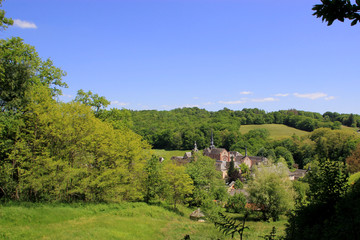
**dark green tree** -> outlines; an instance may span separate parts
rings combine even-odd
[[[229,165],[229,168],[227,172],[228,177],[227,182],[230,183],[234,181],[235,181],[240,178],[240,174],[238,169],[235,168],[235,164],[232,158]]]
[[[322,4],[315,5],[312,9],[314,11],[313,15],[314,15],[318,18],[322,18],[322,21],[326,21],[329,27],[336,19],[342,22],[346,19],[352,20],[351,25],[352,26],[356,24],[360,21],[360,1],[358,0],[355,1],[355,4],[352,4],[350,0],[321,0]]]

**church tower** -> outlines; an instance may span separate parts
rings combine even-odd
[[[213,135],[213,131],[211,131],[211,138],[210,149],[214,149],[215,148]]]

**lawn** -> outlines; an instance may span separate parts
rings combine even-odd
[[[181,206],[176,212],[165,206],[156,206],[143,203],[99,204],[46,204],[20,203],[0,204],[0,239],[84,239],[88,240],[95,239],[139,239],[146,240],[159,239],[180,240],[188,233],[192,239],[232,239],[229,237],[225,237],[209,222],[202,223],[190,220],[189,216],[192,210]],[[249,229],[244,235],[245,239],[262,239],[258,236],[263,236],[271,231],[272,227],[276,226],[280,233],[283,231],[286,220],[275,222],[248,222]]]
[[[255,129],[266,129],[268,130],[270,134],[270,138],[276,140],[285,138],[290,137],[295,134],[295,135],[300,136],[304,136],[310,133],[305,131],[300,130],[281,124],[263,124],[261,125],[241,125],[240,129],[240,133],[243,134]]]

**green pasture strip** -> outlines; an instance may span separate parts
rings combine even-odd
[[[266,129],[268,130],[270,134],[270,138],[277,140],[280,139],[290,137],[295,134],[295,135],[300,136],[304,136],[310,133],[305,131],[300,130],[281,124],[263,124],[261,125],[241,125],[240,130],[240,134],[245,134],[251,130],[258,129]]]
[[[183,155],[187,152],[191,152],[193,150],[172,150],[156,149],[152,149],[152,150],[156,156],[163,157],[165,161],[166,160],[170,160],[172,156],[185,156]]]

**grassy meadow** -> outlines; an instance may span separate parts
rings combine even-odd
[[[140,239],[144,240],[163,239],[175,239],[180,240],[188,233],[192,239],[232,239],[229,237],[225,237],[209,222],[202,223],[190,220],[189,216],[192,210],[181,206],[176,212],[165,206],[148,205],[144,203],[97,204],[47,204],[25,203],[0,204],[0,239],[84,239],[88,240],[93,239]],[[247,222],[250,229],[244,233],[244,239],[263,239],[259,237],[269,233],[274,225],[279,231],[279,233],[283,231],[286,220],[283,219],[277,222]]]
[[[154,155],[155,154],[157,156],[165,158],[163,159],[165,160],[169,160],[174,156],[184,156],[185,152],[190,152],[193,150],[172,150],[156,149],[152,149]]]
[[[303,136],[308,134],[308,132],[300,130],[281,124],[263,124],[261,125],[241,125],[240,130],[240,134],[245,134],[251,130],[260,129],[266,129],[269,131],[271,140],[272,139],[277,140],[285,138],[290,137],[295,134],[295,135],[299,136]]]

